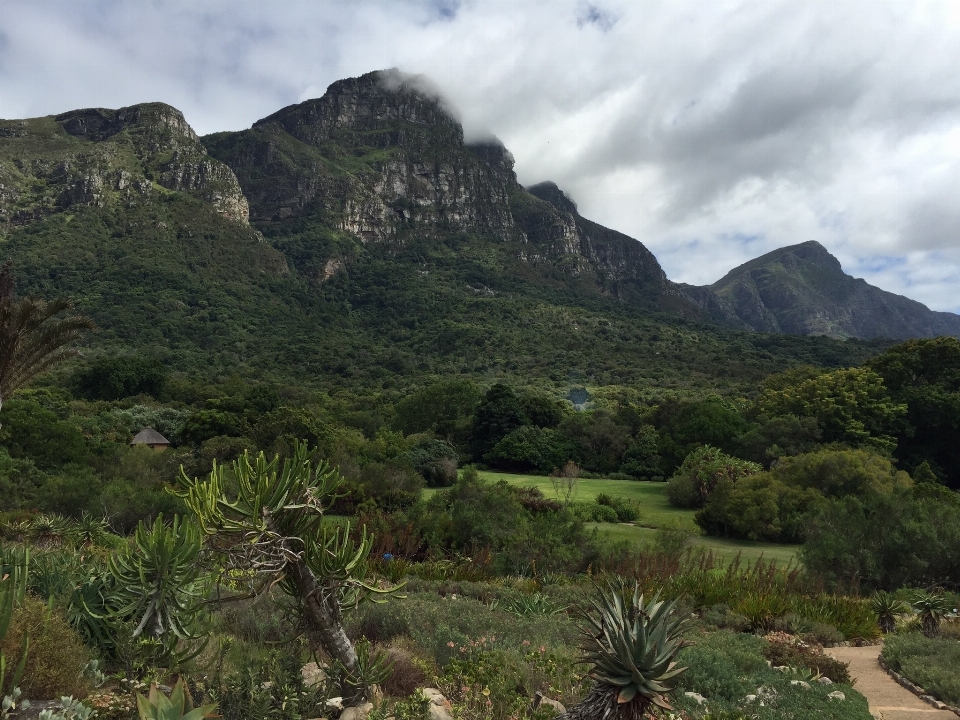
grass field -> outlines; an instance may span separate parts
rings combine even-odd
[[[613,540],[625,540],[631,543],[646,544],[652,542],[658,528],[673,527],[700,533],[694,521],[694,511],[673,508],[666,498],[666,483],[595,479],[579,479],[571,501],[576,502],[591,502],[601,493],[632,499],[640,503],[640,519],[635,525],[602,523],[591,523],[588,527],[595,527],[599,533]],[[762,556],[767,560],[774,559],[783,564],[795,559],[799,546],[763,543],[707,537],[698,534],[694,544],[712,550],[723,559],[733,559],[739,552],[744,561],[753,561]],[[481,471],[481,478],[493,482],[504,480],[511,484],[527,487],[538,487],[548,499],[557,497],[550,477]],[[425,498],[434,493],[437,489],[425,489]]]

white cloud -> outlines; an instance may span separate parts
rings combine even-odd
[[[522,183],[553,179],[575,199],[584,215],[636,237],[653,249],[672,279],[701,283],[715,281],[735,264],[783,245],[818,239],[840,258],[848,272],[941,309],[960,310],[960,216],[955,199],[960,171],[960,6],[955,2],[878,3],[874,0],[827,3],[802,0],[655,2],[628,0],[388,0],[255,2],[232,0],[158,0],[131,3],[118,0],[6,0],[0,42],[0,117],[25,117],[89,106],[115,107],[156,99],[176,105],[200,133],[242,128],[285,105],[320,95],[336,79],[390,66],[429,76],[460,112],[468,135],[497,134],[514,154]]]

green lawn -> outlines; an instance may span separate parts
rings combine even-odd
[[[672,527],[700,532],[694,521],[694,511],[677,509],[670,506],[666,496],[666,483],[594,479],[579,479],[572,501],[577,502],[591,502],[601,493],[632,499],[640,502],[641,514],[637,525],[601,523],[592,523],[589,527],[596,527],[599,533],[613,539],[645,544],[653,541],[657,528]],[[761,555],[767,560],[774,559],[783,564],[795,559],[799,546],[774,544],[715,538],[698,535],[694,543],[712,551],[724,559],[733,559],[739,552],[744,561],[758,559]],[[481,478],[493,482],[503,479],[509,483],[525,487],[537,487],[549,498],[557,497],[549,477],[486,471],[480,471]],[[429,488],[424,490],[424,496],[428,497],[438,490]]]
[[[667,483],[621,480],[579,479],[572,500],[576,502],[591,502],[601,493],[622,497],[638,501],[641,507],[641,514],[638,524],[647,527],[655,528],[670,526],[696,531],[697,527],[694,522],[694,511],[677,509],[670,506],[665,493]],[[512,484],[528,487],[538,487],[548,499],[557,497],[549,477],[525,475],[513,475],[506,473],[483,471],[479,474],[486,480],[495,481],[502,479]]]

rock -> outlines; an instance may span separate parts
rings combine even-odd
[[[758,698],[758,696],[754,694],[749,694],[744,697],[746,702],[755,702]]]
[[[326,707],[333,710],[341,711],[344,709],[343,704],[343,697],[334,697],[326,701]]]
[[[324,670],[315,662],[311,662],[302,666],[301,670],[301,674],[304,684],[308,687],[313,687],[324,684],[327,680],[327,676]]]
[[[826,696],[831,700],[844,701],[846,698],[844,693],[840,691],[833,691]]]
[[[699,704],[703,704],[707,701],[703,696],[695,692],[688,692],[690,691],[684,693],[685,696],[693,699]]]
[[[354,707],[349,707],[343,710],[339,720],[366,720],[373,708],[373,703],[368,702],[360,706]]]
[[[448,702],[442,692],[435,688],[423,688],[421,691],[424,696],[430,701],[432,705],[442,706],[448,704]]]
[[[798,686],[803,687],[807,689],[811,689],[811,685],[808,682],[800,680],[791,680],[790,683],[793,686]]]
[[[552,698],[543,697],[541,700],[540,705],[550,707],[554,709],[561,714],[566,712],[566,709],[564,705],[558,701],[551,699]]]
[[[429,720],[454,720],[453,717],[445,707],[438,705],[431,704],[428,711],[428,716]]]
[[[828,685],[833,684],[833,681],[828,677],[823,677],[817,678],[817,682],[822,683],[820,684]]]

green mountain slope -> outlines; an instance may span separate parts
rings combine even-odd
[[[162,358],[174,369],[208,378],[238,375],[333,389],[403,388],[454,374],[563,388],[573,385],[632,385],[646,391],[719,388],[738,393],[762,376],[800,361],[830,366],[858,363],[884,344],[752,334],[719,327],[672,282],[641,243],[583,218],[552,183],[524,189],[516,181],[509,152],[498,141],[467,145],[458,122],[419,81],[389,70],[335,83],[323,98],[286,108],[243,131],[197,138],[179,112],[163,104],[81,111],[23,121],[0,121],[0,256],[12,258],[22,292],[69,296],[98,322],[86,355],[133,352]]]

